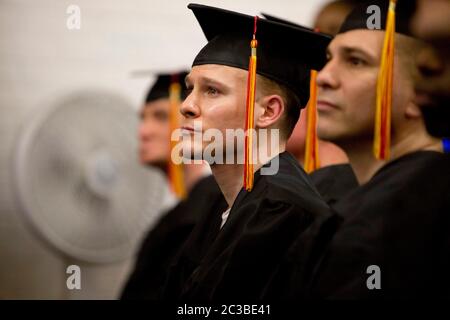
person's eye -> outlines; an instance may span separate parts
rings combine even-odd
[[[157,120],[162,121],[167,121],[169,116],[167,112],[156,112],[154,115]]]
[[[208,95],[212,95],[214,96],[218,94],[219,94],[219,92],[216,88],[209,86],[208,85],[207,90]]]
[[[357,57],[349,57],[348,62],[353,66],[362,66],[366,64],[366,61]]]

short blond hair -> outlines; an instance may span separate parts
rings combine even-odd
[[[285,86],[278,83],[266,77],[257,74],[257,90],[259,94],[263,96],[268,95],[275,94],[280,96],[283,100],[285,107],[285,111],[282,117],[282,125],[280,129],[283,138],[286,140],[289,138],[293,130],[299,119],[301,106],[300,105],[300,100],[294,92]]]

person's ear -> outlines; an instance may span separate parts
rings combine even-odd
[[[285,110],[284,100],[278,95],[268,95],[260,98],[255,105],[255,128],[269,128],[281,118]]]
[[[419,106],[413,101],[410,101],[407,106],[405,110],[405,117],[408,119],[417,119],[422,117],[422,113]]]

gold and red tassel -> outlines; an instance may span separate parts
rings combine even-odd
[[[317,87],[316,83],[317,71],[311,69],[310,84],[310,96],[308,104],[306,108],[307,118],[306,122],[307,128],[305,142],[304,170],[309,174],[320,167],[319,154],[319,148],[317,132],[317,123],[318,119],[317,108]]]
[[[246,191],[251,191],[253,187],[254,170],[253,163],[253,141],[254,119],[254,109],[256,89],[256,79],[257,57],[257,47],[258,43],[256,39],[257,21],[258,17],[254,16],[254,28],[253,37],[250,44],[251,50],[251,54],[249,59],[249,63],[247,85],[246,117],[245,130],[246,135],[245,138],[245,151],[244,174],[244,187]]]
[[[179,110],[181,102],[181,86],[179,82],[178,75],[173,75],[172,78],[171,84],[169,88],[169,95],[170,105],[169,116],[169,120],[170,134],[176,129],[180,128],[180,115]],[[172,190],[178,198],[183,199],[186,197],[186,193],[184,181],[184,177],[183,164],[176,164],[170,159],[168,167],[168,174],[171,187]],[[170,139],[170,151],[174,148],[177,142]]]
[[[375,120],[374,143],[373,149],[376,159],[383,160],[389,159],[390,153],[391,127],[392,88],[393,84],[394,49],[395,29],[395,14],[396,0],[390,0],[385,31],[385,35],[381,58],[380,68],[378,76]]]

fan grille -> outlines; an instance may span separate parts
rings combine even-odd
[[[166,193],[165,180],[161,173],[155,169],[143,168],[137,161],[137,117],[130,105],[122,97],[106,92],[81,92],[70,96],[44,111],[28,123],[20,139],[15,166],[18,199],[26,218],[41,237],[66,255],[85,261],[103,263],[125,259],[133,254],[142,233],[159,217],[161,210],[161,199]]]

